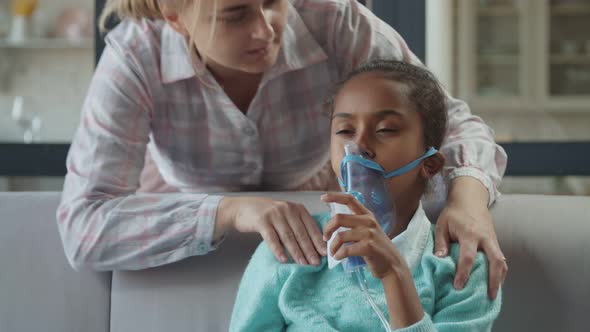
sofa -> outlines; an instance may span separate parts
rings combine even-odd
[[[227,331],[234,298],[243,270],[261,238],[255,234],[230,234],[218,250],[205,256],[193,257],[174,264],[141,271],[117,271],[113,272],[75,271],[69,266],[63,252],[55,221],[55,211],[60,197],[59,193],[0,193],[0,332],[48,331],[52,332]],[[492,209],[500,242],[509,263],[509,273],[504,287],[502,312],[494,327],[494,331],[589,331],[590,293],[590,197],[503,195]],[[303,203],[313,214],[327,209],[319,200],[320,193],[265,193],[266,195]]]

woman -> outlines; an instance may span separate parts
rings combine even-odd
[[[260,233],[279,261],[287,262],[287,253],[301,264],[319,264],[319,255],[325,255],[325,243],[316,224],[301,205],[259,197],[221,196],[215,192],[269,190],[328,190],[336,185],[329,164],[328,139],[324,134],[330,123],[320,115],[329,87],[358,65],[375,57],[393,57],[411,63],[420,63],[396,32],[355,1],[341,0],[110,0],[102,17],[119,16],[124,21],[106,37],[107,44],[92,81],[67,161],[68,172],[57,217],[66,255],[74,268],[87,267],[99,270],[145,268],[171,263],[190,256],[205,254],[216,247],[228,230]],[[496,238],[488,206],[494,202],[506,162],[506,154],[494,142],[491,130],[477,117],[472,116],[464,102],[449,99],[449,129],[442,149],[449,163],[444,172],[449,185],[447,203],[437,222],[436,251],[441,256],[448,254],[449,241],[460,241],[462,253],[455,281],[458,288],[466,282],[478,248],[484,249],[490,260],[489,295],[494,298],[507,269]],[[149,184],[159,188],[158,193],[144,193]]]

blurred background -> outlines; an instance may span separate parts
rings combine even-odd
[[[497,140],[509,152],[509,168],[500,190],[505,193],[563,194],[590,195],[590,47],[590,0],[373,0],[362,2],[399,31],[415,52],[435,73],[452,94],[466,100],[474,113],[482,117],[496,132]],[[0,191],[58,191],[62,189],[68,145],[78,124],[80,110],[102,43],[95,29],[95,20],[104,0],[0,0]]]

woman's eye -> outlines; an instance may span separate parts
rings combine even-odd
[[[245,13],[242,13],[238,14],[226,17],[221,17],[219,18],[221,22],[226,23],[238,23],[242,21],[246,16],[246,14]]]
[[[264,2],[264,6],[267,7],[269,7],[275,4],[281,0],[268,0]]]

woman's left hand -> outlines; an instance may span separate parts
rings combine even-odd
[[[489,266],[488,287],[488,295],[491,300],[496,299],[500,286],[504,283],[508,270],[506,259],[500,247],[494,227],[491,214],[487,206],[488,198],[487,190],[478,180],[468,177],[458,177],[452,181],[447,204],[438,218],[435,229],[435,255],[441,257],[448,255],[451,242],[460,242],[460,248],[459,260],[454,283],[455,289],[462,289],[468,280],[478,250],[483,250],[487,257]]]
[[[328,203],[336,203],[345,205],[350,209],[353,214],[349,215],[343,214],[336,214],[326,226],[324,230],[324,239],[330,239],[332,235],[338,228],[343,227],[349,228],[350,230],[339,232],[328,249],[335,259],[339,260],[347,257],[356,256],[362,256],[367,264],[374,277],[382,279],[388,275],[401,269],[409,269],[401,256],[389,237],[384,233],[372,212],[365,207],[356,199],[352,195],[344,193],[328,193],[322,196],[322,201]]]

